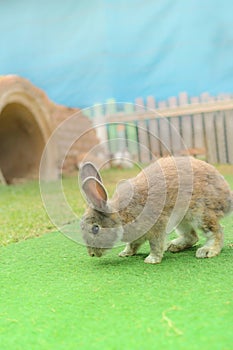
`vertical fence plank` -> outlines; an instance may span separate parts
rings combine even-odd
[[[139,161],[138,149],[137,140],[137,130],[136,123],[131,123],[133,122],[129,123],[125,123],[127,124],[125,130],[127,142],[127,148],[133,159]],[[132,114],[135,112],[134,105],[131,103],[125,103],[124,106],[124,112],[127,116],[127,114]],[[135,119],[136,121],[136,117],[135,115]]]
[[[117,152],[121,152],[126,151],[127,147],[127,141],[126,136],[125,123],[121,122],[123,123],[118,123],[116,124],[117,138],[117,142],[116,140],[117,146]]]
[[[182,136],[184,143],[185,147],[188,149],[193,148],[193,137],[192,124],[192,120],[190,115],[185,115],[187,116],[182,116],[181,121]]]
[[[171,151],[173,155],[179,155],[181,151],[182,147],[182,140],[180,132],[180,119],[178,116],[176,117],[169,118],[170,127],[171,145]],[[169,106],[170,108],[174,108],[177,107],[178,103],[177,99],[176,97],[172,97],[168,99]]]
[[[105,118],[102,104],[95,104],[93,107],[93,124],[96,130],[97,137],[99,138],[100,142],[105,142],[108,140],[107,127],[105,124]],[[100,125],[102,126],[99,126]]]
[[[144,102],[143,98],[139,97],[135,99],[135,110],[137,113],[144,112],[145,110]]]
[[[227,160],[225,137],[225,123],[224,118],[225,120],[224,112],[220,111],[219,112],[215,114],[215,119],[216,135],[217,141],[216,139],[217,151],[218,162],[224,164],[226,164]]]
[[[208,92],[205,92],[201,94],[200,99],[201,103],[207,103],[213,100],[213,97],[211,96],[210,95]]]
[[[193,147],[198,151],[204,155],[206,152],[205,135],[203,125],[203,119],[201,114],[195,114],[193,117]],[[191,104],[199,104],[200,102],[198,97],[191,97],[190,102],[191,100]]]
[[[148,96],[146,100],[146,108],[148,112],[152,112],[150,111],[154,112],[156,108],[156,102],[154,97],[152,96]]]
[[[108,132],[110,151],[113,155],[114,154],[121,149],[120,148],[119,140],[117,140],[119,136],[118,137],[119,130],[116,128],[118,128],[118,124],[116,123],[111,124],[111,123],[107,126],[108,130]],[[109,115],[117,113],[117,105],[115,99],[111,98],[106,101],[106,114]]]
[[[181,117],[181,132],[183,140],[184,146],[186,149],[190,149],[193,148],[193,133],[192,120],[192,116],[190,115],[186,115]],[[187,93],[184,92],[179,94],[179,102],[180,106],[187,105],[188,103],[188,97]]]
[[[218,112],[221,114],[223,121],[222,119],[222,124],[219,131],[218,132],[218,145],[220,162],[223,163],[228,163],[233,164],[233,144],[232,139],[233,127],[231,126],[232,118],[232,112],[230,111],[227,111],[223,112]],[[232,95],[228,94],[223,93],[225,94],[220,94],[217,96],[217,100],[220,101],[226,101],[230,99]],[[225,154],[223,153],[222,155],[222,150],[224,147]],[[218,129],[220,125],[216,125]],[[229,131],[231,133],[231,137],[229,133]]]
[[[185,105],[189,104],[189,100],[187,92],[181,92],[179,95],[179,104],[181,105]]]
[[[228,162],[231,164],[233,164],[233,111],[231,110],[225,112],[226,133],[226,135],[227,150],[228,158]]]
[[[218,161],[217,152],[216,137],[215,118],[214,113],[206,113],[204,114],[203,114],[205,130],[205,134],[207,151],[207,161],[211,163],[217,163]],[[202,103],[207,103],[211,101],[213,101],[213,97],[211,97],[208,92],[201,94],[200,98]]]
[[[208,162],[213,163],[217,163],[218,159],[217,158],[217,150],[216,143],[215,130],[214,113],[205,113],[204,116],[204,121],[206,138],[207,152],[207,158]]]
[[[158,123],[159,121],[159,130],[160,144],[160,148],[161,156],[166,156],[170,154],[171,152],[171,145],[170,130],[168,118],[164,117],[160,117]],[[158,104],[159,109],[162,109],[167,107],[166,102],[162,101],[161,100]]]
[[[145,108],[143,99],[138,97],[135,101],[135,108],[136,112],[138,115],[138,124],[137,122],[138,128],[139,147],[140,153],[139,158],[142,163],[149,163],[151,159],[150,154],[150,143],[148,129],[147,121],[145,119],[141,119],[139,114],[145,112]]]
[[[153,96],[148,96],[147,101],[147,109],[149,113],[153,112],[154,114],[154,119],[150,119],[148,122],[148,127],[150,135],[150,146],[153,159],[154,158],[158,158],[160,155],[159,135],[159,131],[157,114],[156,109],[156,102]]]

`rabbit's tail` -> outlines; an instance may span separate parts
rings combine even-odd
[[[233,191],[231,191],[230,204],[228,214],[229,212],[229,214],[233,212]]]
[[[233,212],[233,191],[231,191],[231,201],[230,212]]]
[[[227,200],[226,205],[224,209],[224,214],[227,215],[232,213],[233,211],[233,192],[232,190],[229,194],[229,196]]]

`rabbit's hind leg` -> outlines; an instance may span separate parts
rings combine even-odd
[[[223,234],[223,230],[219,223],[217,219],[214,219],[210,217],[209,217],[207,218],[206,218],[204,223],[202,229],[206,238],[207,238],[206,241],[205,245],[197,250],[196,255],[197,258],[208,258],[213,257],[219,254],[220,253],[223,246],[224,235]]]
[[[192,247],[198,240],[199,239],[197,234],[191,225],[187,222],[181,222],[177,228],[176,229],[176,233],[178,233],[179,237],[169,242],[168,245],[167,250],[171,252],[178,252]]]

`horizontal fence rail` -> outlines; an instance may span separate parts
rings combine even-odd
[[[233,164],[233,97],[229,95],[220,95],[214,98],[207,93],[203,94],[199,97],[188,98],[187,93],[181,93],[178,98],[172,97],[165,101],[157,103],[153,97],[149,96],[145,104],[142,98],[136,99],[135,104],[118,104],[112,99],[108,101],[105,105],[95,105],[89,114],[97,128],[98,137],[103,141],[109,140],[109,152],[113,154],[120,152],[128,151],[133,159],[145,163],[149,163],[152,159],[163,156],[172,155],[192,155],[200,158],[212,163],[226,163]],[[99,128],[98,125],[104,125]]]

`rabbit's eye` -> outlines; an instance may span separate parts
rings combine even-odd
[[[99,226],[96,224],[95,223],[92,227],[92,232],[93,234],[97,234],[99,231]]]

